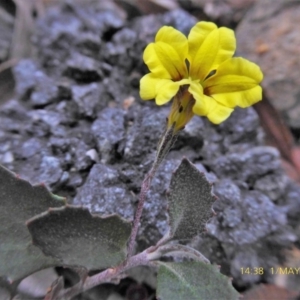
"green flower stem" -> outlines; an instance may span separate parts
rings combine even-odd
[[[177,136],[177,131],[175,134],[175,122],[172,126],[167,128],[163,134],[159,142],[155,159],[152,166],[150,170],[145,177],[142,183],[138,206],[136,212],[135,217],[133,222],[133,226],[128,246],[128,254],[127,258],[130,258],[133,254],[135,242],[139,227],[145,201],[146,201],[146,197],[151,185],[152,180],[159,166],[169,151],[176,140]]]

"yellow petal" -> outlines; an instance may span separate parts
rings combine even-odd
[[[182,62],[184,62],[187,57],[188,53],[188,42],[186,37],[184,34],[170,26],[163,26],[157,33],[155,38],[155,42],[161,42],[165,43],[169,45],[176,51]]]
[[[262,99],[262,89],[258,84],[262,81],[263,75],[259,67],[255,64],[243,58],[233,58],[221,64],[217,70],[216,74],[209,78],[204,83],[204,92],[206,95],[210,95],[221,104],[231,107],[239,106],[245,108],[257,102]]]
[[[233,111],[233,109],[222,105],[216,102],[215,101],[215,106],[212,108],[211,109],[208,114],[207,117],[213,124],[219,124],[226,120],[231,114]],[[214,98],[209,98],[212,99]]]
[[[171,78],[176,81],[180,80],[185,77],[187,76],[187,69],[185,61],[181,59],[181,58],[175,49],[169,45],[165,43],[161,42],[157,42],[154,46],[155,47],[156,55],[161,64],[163,65],[170,75]]]
[[[178,91],[180,86],[178,82],[174,82],[170,80],[168,80],[162,79],[157,85],[157,89],[156,104],[158,105],[162,105],[170,101],[175,95]]]
[[[170,74],[163,64],[162,64],[157,56],[156,52],[155,45],[154,43],[150,43],[144,50],[143,59],[145,63],[148,67],[150,71],[160,78],[171,79],[171,75]]]
[[[140,95],[141,99],[146,100],[150,100],[155,98],[157,94],[156,89],[156,85],[157,83],[160,79],[153,76],[153,74],[149,73],[141,78],[140,83]]]
[[[196,101],[193,107],[193,112],[198,115],[202,116],[206,116],[212,123],[217,124],[221,123],[222,122],[228,118],[233,111],[233,109],[222,105],[217,102],[214,98],[204,95],[203,92],[202,86],[198,83],[197,82],[193,82],[190,86],[189,91],[194,97]]]
[[[223,62],[232,57],[236,48],[236,42],[234,32],[230,29],[223,27],[217,28],[215,24],[210,22],[198,22],[192,29],[188,37],[190,64],[190,76],[194,79],[199,78],[197,79],[204,80],[208,76],[210,72],[216,69]]]
[[[197,53],[200,47],[203,43],[204,41],[211,32],[217,28],[216,24],[215,24],[211,22],[198,22],[191,30],[188,36],[189,53],[189,57],[192,61],[193,60]]]
[[[179,80],[187,76],[187,69],[185,61],[188,51],[188,47],[187,38],[181,33],[172,27],[164,26],[158,32],[155,39],[155,43],[152,43],[147,46],[144,52],[144,61],[147,65],[151,72],[158,77],[168,79]]]
[[[150,73],[142,77],[140,81],[140,95],[143,100],[157,99],[156,100],[156,104],[158,105],[162,105],[166,103],[171,100],[178,91],[180,84],[179,82],[173,82],[172,80],[157,78],[154,74]]]
[[[253,88],[248,90],[238,92],[226,93],[215,94],[211,96],[217,101],[217,102],[221,104],[232,108],[238,106],[244,108],[248,107],[258,102],[262,99],[262,90],[261,86],[257,86]]]

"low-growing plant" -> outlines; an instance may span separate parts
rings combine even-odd
[[[50,300],[69,299],[82,292],[102,283],[117,283],[120,279],[125,277],[128,270],[138,266],[148,266],[157,269],[157,298],[162,300],[203,299],[238,299],[238,294],[227,277],[221,274],[216,266],[212,265],[203,255],[186,243],[205,231],[205,225],[211,215],[214,198],[211,191],[211,186],[204,176],[188,159],[184,158],[172,176],[169,190],[167,194],[169,228],[166,234],[154,245],[139,253],[135,253],[135,244],[143,209],[152,180],[162,161],[176,140],[178,134],[195,114],[208,117],[211,122],[218,124],[227,119],[236,106],[248,107],[261,99],[261,88],[259,84],[262,79],[262,74],[258,66],[242,58],[232,58],[235,50],[235,39],[233,31],[223,27],[219,28],[212,22],[199,22],[192,28],[188,38],[174,28],[165,26],[158,31],[154,42],[147,46],[144,53],[144,60],[151,72],[141,79],[140,94],[142,99],[147,100],[155,98],[157,104],[162,105],[173,99],[171,110],[167,120],[167,126],[158,144],[156,156],[152,166],[142,183],[136,214],[132,223],[117,215],[103,216],[91,214],[87,208],[66,205],[65,199],[52,194],[42,185],[32,186],[3,167],[0,168],[0,239],[0,284],[15,294],[19,282],[28,275],[51,266],[66,266],[79,274],[79,282],[70,288],[64,287],[63,279],[59,277],[52,285],[44,299]],[[92,270],[103,270],[93,275],[89,275]],[[173,260],[162,260],[162,258],[172,256]]]

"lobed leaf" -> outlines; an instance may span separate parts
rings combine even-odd
[[[0,279],[7,280],[11,282],[15,282],[39,270],[50,266],[57,265],[57,260],[45,256],[40,249],[32,245],[31,238],[25,223],[28,219],[46,210],[50,207],[57,207],[65,204],[65,199],[51,194],[43,185],[33,186],[28,182],[17,177],[16,175],[0,165],[0,257]]]
[[[198,300],[225,299],[233,300],[238,299],[239,293],[233,288],[229,278],[221,274],[215,266],[196,261],[191,262],[173,263],[167,263],[159,262],[160,267],[158,271],[157,286],[157,298],[160,300],[183,300],[181,299]]]
[[[170,186],[170,190],[168,194],[170,232],[167,234],[174,239],[183,240],[191,239],[198,234],[204,231],[206,222],[210,217],[212,213],[212,203],[214,202],[214,198],[211,192],[211,186],[205,177],[205,175],[198,171],[196,167],[191,164],[188,160],[184,158],[172,177]]]
[[[47,255],[51,256],[60,260],[62,264],[73,267],[84,267],[89,270],[98,269],[102,269],[114,266],[126,259],[126,246],[130,235],[131,229],[130,223],[117,215],[113,215],[106,217],[101,217],[97,215],[92,215],[86,208],[70,206],[52,209],[35,217],[28,221],[27,225],[33,239],[33,243],[37,246]]]

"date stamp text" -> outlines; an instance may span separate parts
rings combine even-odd
[[[300,275],[300,267],[272,267],[267,269],[262,267],[243,267],[245,268],[240,268],[241,275],[257,275],[261,276],[265,274],[266,273],[273,275]]]

